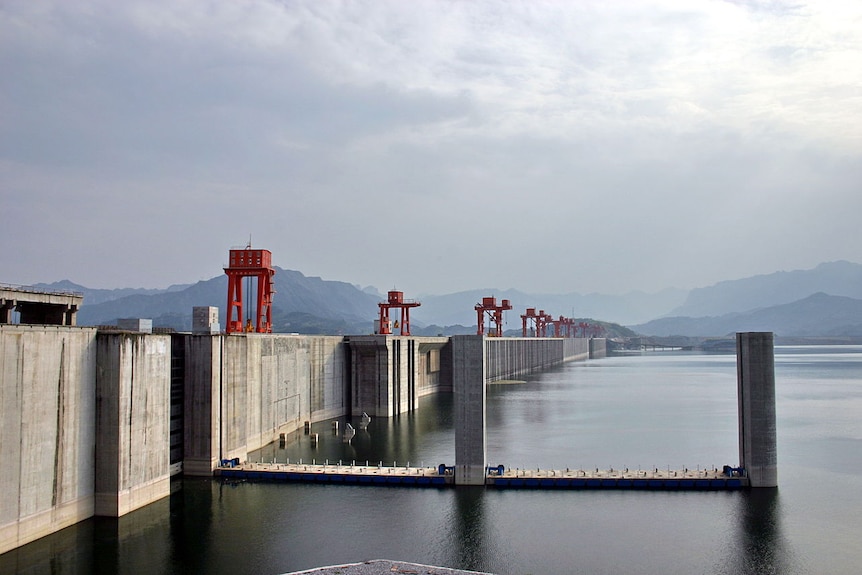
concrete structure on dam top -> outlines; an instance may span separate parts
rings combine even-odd
[[[230,335],[206,333],[158,334],[57,325],[0,324],[0,459],[5,467],[0,477],[0,554],[95,515],[119,517],[169,495],[172,474],[211,476],[221,459],[239,458],[313,422],[365,412],[377,417],[390,417],[416,409],[420,397],[439,392],[452,392],[464,377],[475,377],[475,372],[456,367],[467,361],[482,367],[484,381],[510,378],[604,353],[603,340],[540,338],[473,338],[468,349],[462,349],[449,338],[383,335],[346,337],[250,333]]]
[[[0,284],[0,324],[10,324],[14,323],[29,324],[59,325],[76,326],[76,314],[83,301],[83,293],[68,291],[44,290],[28,287],[9,286]],[[16,312],[20,317],[18,322],[13,321],[13,316]]]

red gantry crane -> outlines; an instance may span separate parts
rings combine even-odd
[[[421,303],[414,300],[405,300],[403,296],[403,292],[393,290],[388,292],[388,301],[378,303],[379,309],[379,324],[378,333],[382,335],[392,335],[392,325],[390,317],[390,309],[395,308],[400,308],[401,312],[400,328],[402,336],[410,336],[409,323],[409,308],[421,306]],[[399,328],[399,323],[396,319],[395,328]]]
[[[582,337],[587,338],[601,337],[604,334],[605,330],[603,326],[598,324],[591,324],[586,322],[582,322],[577,325],[581,330]]]
[[[525,313],[520,316],[522,320],[522,337],[527,337],[528,331],[528,320],[535,326],[538,319],[535,308],[527,308]],[[539,332],[536,330],[536,334]]]
[[[553,322],[553,316],[544,312],[544,310],[540,310],[536,320],[536,337],[547,337],[547,328],[549,324]]]
[[[272,297],[275,292],[272,279],[275,273],[271,261],[271,254],[270,250],[252,249],[250,243],[243,249],[231,249],[229,253],[229,265],[223,269],[228,277],[228,286],[226,334],[247,332],[272,333],[271,312]],[[242,278],[251,277],[257,278],[257,292],[256,321],[253,327],[250,316],[243,327],[243,301]]]
[[[561,315],[558,319],[554,320],[554,319],[549,320],[549,323],[553,325],[554,333],[553,337],[558,338],[563,337],[562,333],[562,329],[564,325],[566,318]]]
[[[547,337],[548,326],[556,324],[552,315],[548,314],[543,310],[539,310],[537,313],[535,308],[527,308],[526,313],[521,315],[522,321],[522,337],[527,337],[528,331],[528,321],[530,321],[534,327],[534,337]],[[555,326],[555,337],[559,337],[559,326]],[[561,315],[560,322],[564,319]]]
[[[485,331],[485,314],[487,313],[489,317],[496,325],[496,329],[492,332],[489,330],[489,336],[502,337],[503,311],[513,309],[509,299],[502,299],[500,306],[497,305],[495,297],[483,297],[482,302],[474,307],[477,312],[477,335],[484,335]]]

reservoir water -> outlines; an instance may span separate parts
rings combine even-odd
[[[214,480],[183,480],[171,497],[118,520],[95,518],[1,556],[0,573],[275,574],[321,566],[384,558],[505,574],[820,574],[857,574],[862,566],[862,346],[776,347],[779,489],[730,492],[540,491],[469,488],[424,488],[218,482]],[[703,468],[738,463],[736,355],[656,352],[571,363],[528,378],[526,382],[488,387],[488,463],[515,468]],[[320,440],[316,448],[303,433],[252,455],[259,461],[364,461],[418,465],[455,464],[450,394],[424,398],[418,413],[373,421],[347,444],[331,432],[331,421],[314,424]]]

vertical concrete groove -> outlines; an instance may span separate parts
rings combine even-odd
[[[54,456],[54,471],[52,491],[52,506],[56,506],[61,497],[59,497],[58,492],[62,485],[63,455],[64,436],[65,426],[64,422],[65,408],[65,365],[66,343],[65,339],[61,340],[60,357],[57,392],[57,411],[56,422],[57,430],[55,435]]]
[[[218,336],[219,343],[218,376],[218,389],[219,405],[216,411],[218,419],[216,426],[218,442],[218,460],[224,459],[223,451],[222,430],[222,423],[224,419],[224,400],[223,396],[224,384],[224,349],[225,337]]]
[[[129,416],[127,432],[128,438],[127,452],[131,456],[123,458],[122,466],[124,469],[125,473],[121,472],[120,481],[118,485],[118,491],[123,491],[126,486],[125,478],[131,478],[132,468],[131,454],[133,454],[133,438],[132,427],[134,419],[134,409],[135,403],[134,399],[135,379],[136,374],[135,365],[135,355],[133,350],[126,350],[131,352],[132,357],[128,361],[130,370],[129,381],[129,406],[128,410]],[[124,342],[123,349],[127,348],[131,340],[127,339]],[[121,365],[126,362],[124,360]]]
[[[22,495],[23,491],[21,487],[24,479],[22,475],[24,471],[25,467],[24,455],[26,452],[24,441],[24,433],[21,432],[22,425],[23,409],[18,411],[18,436],[19,440],[18,451],[18,478],[17,485],[18,489],[17,506],[17,514],[20,518],[22,506]],[[16,392],[17,396],[16,398],[17,404],[23,406],[24,392],[24,374],[25,338],[19,335],[19,341],[16,370],[17,381]]]

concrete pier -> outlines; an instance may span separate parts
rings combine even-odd
[[[740,466],[745,469],[751,487],[777,487],[777,448],[773,334],[769,332],[746,332],[737,334],[737,357]]]
[[[451,340],[453,359],[453,376],[455,435],[455,484],[460,485],[484,485],[486,472],[486,388],[485,336],[453,336]]]
[[[97,359],[96,394],[98,401],[96,424],[96,450],[95,514],[100,516],[119,517],[170,494],[170,335],[147,335],[127,332],[100,334],[97,340]]]
[[[96,388],[96,329],[21,325],[0,325],[0,461],[3,467],[0,473],[0,554],[88,518],[94,515],[96,420],[97,399]]]

